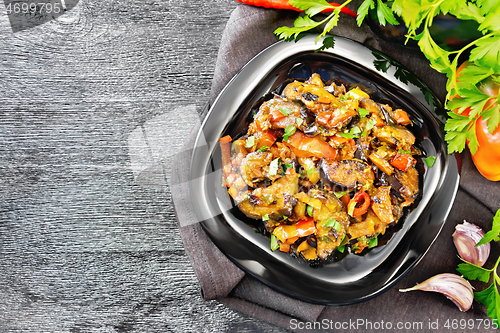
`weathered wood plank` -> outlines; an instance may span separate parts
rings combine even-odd
[[[75,9],[55,21],[14,34],[10,29],[4,6],[0,7],[0,332],[164,332],[281,331],[266,324],[242,316],[216,302],[202,301],[196,277],[185,254],[176,223],[169,189],[161,186],[155,189],[135,185],[131,162],[129,140],[134,130],[164,114],[188,105],[196,112],[207,102],[221,33],[236,1],[145,1],[139,0],[107,1],[81,0]],[[164,130],[181,135],[185,132],[174,123]]]

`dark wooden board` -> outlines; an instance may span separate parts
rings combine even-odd
[[[0,7],[0,332],[165,332],[282,331],[267,324],[241,315],[215,301],[207,302],[201,298],[198,282],[185,253],[176,222],[169,188],[161,181],[155,186],[139,186],[133,179],[148,161],[137,162],[130,153],[146,132],[157,126],[170,134],[167,139],[185,134],[185,130],[169,116],[184,117],[178,110],[188,108],[194,116],[208,100],[220,38],[226,22],[237,3],[231,0],[205,1],[154,1],[134,0],[112,1],[82,0],[73,10],[49,23],[13,34],[4,7]]]

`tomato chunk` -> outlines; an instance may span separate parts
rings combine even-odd
[[[291,146],[292,150],[297,157],[310,157],[325,158],[328,160],[334,160],[337,154],[337,151],[325,141],[318,137],[309,137],[297,130],[293,135],[289,137],[287,143]]]
[[[262,131],[264,132],[260,132],[260,136],[258,138],[257,145],[257,149],[259,149],[266,146],[266,147],[270,147],[273,145],[277,138],[271,131]]]
[[[307,218],[306,220],[302,220],[297,222],[295,224],[297,232],[297,236],[302,237],[307,236],[312,234],[316,231],[316,227],[313,218]]]
[[[404,154],[397,153],[392,159],[390,163],[393,166],[402,171],[407,171],[409,167],[410,167],[416,163],[416,161],[411,155],[403,153]]]
[[[396,109],[393,114],[396,122],[397,123],[401,125],[406,125],[404,126],[411,124],[411,122],[407,113],[404,111],[400,109]]]

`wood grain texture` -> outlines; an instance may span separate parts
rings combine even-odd
[[[174,1],[132,0],[110,1],[81,0],[76,8],[56,20],[34,28],[12,34],[4,6],[0,7],[0,332],[21,332],[277,332],[281,330],[238,314],[217,302],[202,301],[196,278],[187,258],[179,235],[168,187],[146,188],[135,185],[129,152],[130,133],[160,116],[188,105],[199,111],[208,100],[218,47],[225,24],[236,4],[233,0],[207,1]],[[184,133],[175,122],[164,130],[174,135]]]

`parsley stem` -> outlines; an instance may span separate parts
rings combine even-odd
[[[353,0],[348,0],[344,2],[344,3],[337,7],[335,8],[339,8],[339,10],[344,7],[352,1]]]
[[[494,36],[494,33],[490,33],[490,34],[485,35],[476,39],[472,41],[468,44],[459,50],[455,51],[449,51],[449,54],[457,54],[456,58],[457,58],[464,52],[469,48],[473,46],[479,41],[483,39],[485,39]]]

